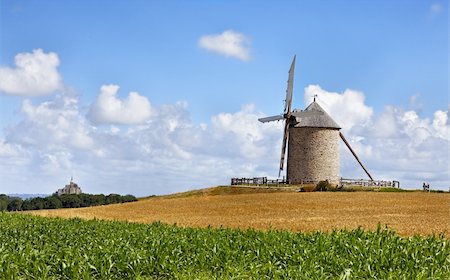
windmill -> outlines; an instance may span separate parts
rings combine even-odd
[[[327,180],[331,183],[338,183],[340,179],[339,168],[339,138],[341,138],[371,180],[373,179],[341,132],[339,126],[325,111],[315,100],[304,110],[291,110],[293,91],[293,82],[296,57],[294,57],[290,67],[287,85],[285,105],[283,114],[258,119],[262,123],[284,120],[284,131],[281,150],[281,154],[279,170],[279,178],[284,168],[285,155],[287,150],[287,179],[290,184],[294,184],[306,182],[315,182]]]

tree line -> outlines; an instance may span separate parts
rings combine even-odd
[[[59,196],[55,194],[47,197],[37,197],[23,200],[23,199],[16,197],[10,197],[4,194],[0,194],[0,211],[19,211],[34,210],[47,209],[70,208],[76,208],[111,204],[137,201],[136,197],[132,195],[127,195],[111,194],[107,195],[99,194],[86,194],[66,194]]]

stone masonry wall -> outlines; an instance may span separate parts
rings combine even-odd
[[[330,129],[306,127],[295,128],[290,126],[288,148],[287,171],[287,178],[291,184],[299,184],[303,180],[312,181],[315,183],[322,180],[327,180],[332,184],[338,184],[340,177],[339,139],[339,130],[335,129]]]

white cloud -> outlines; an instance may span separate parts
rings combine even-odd
[[[374,120],[374,125],[365,127],[358,133],[366,135],[366,146],[371,145],[377,156],[368,159],[374,167],[378,169],[378,174],[386,176],[390,174],[400,179],[406,186],[420,188],[421,182],[429,180],[433,187],[448,188],[450,183],[448,178],[449,168],[448,148],[450,143],[450,139],[448,133],[449,128],[442,116],[448,113],[440,114],[440,110],[435,113],[433,119],[422,118],[414,111],[405,111],[400,108],[395,108],[389,105],[380,116]],[[389,122],[383,118],[387,118],[391,124],[391,132],[384,135],[379,133],[384,127],[377,124]]]
[[[444,139],[449,139],[450,137],[450,128],[449,117],[450,109],[446,112],[439,110],[434,113],[434,118],[432,123],[433,127],[436,132],[437,136],[438,136]]]
[[[139,95],[137,92],[130,92],[126,99],[123,101],[117,98],[117,93],[119,89],[119,86],[111,84],[112,85],[103,85],[100,90],[100,93],[95,103],[91,107],[89,113],[89,117],[95,124],[137,124],[142,123],[150,117],[152,112],[151,106],[149,100],[144,96]]]
[[[264,115],[253,105],[246,105],[236,112],[225,112],[212,116],[209,122],[197,124],[191,120],[187,104],[183,102],[151,107],[152,117],[143,123],[123,126],[106,125],[96,127],[87,120],[76,96],[58,95],[51,100],[37,104],[24,100],[22,107],[22,121],[6,129],[4,139],[0,139],[0,156],[6,160],[0,160],[0,175],[3,192],[52,192],[66,184],[72,174],[84,191],[92,193],[132,193],[138,195],[166,193],[229,183],[230,177],[277,176],[283,122],[260,123],[256,120]],[[447,188],[450,184],[448,151],[449,139],[448,111],[436,111],[432,118],[425,118],[413,110],[404,110],[398,107],[388,106],[379,114],[375,114],[371,108],[365,104],[363,93],[349,90],[339,94],[321,90],[318,101],[336,120],[342,112],[357,120],[344,119],[342,123],[351,128],[344,132],[347,138],[375,179],[399,179],[404,187],[420,187],[422,181],[429,181],[432,188]],[[345,146],[341,144],[341,175],[352,178],[364,178],[365,175]],[[305,100],[310,101],[309,95],[305,93]]]
[[[78,101],[77,96],[57,95],[51,100],[34,105],[30,100],[23,100],[21,112],[23,118],[20,122],[5,129],[5,139],[0,141],[7,144],[6,148],[14,148],[13,153],[9,153],[8,159],[0,161],[0,175],[4,187],[3,192],[14,192],[51,193],[63,184],[77,169],[77,162],[88,165],[90,151],[96,148],[93,136],[94,129],[84,117],[79,114]]]
[[[373,109],[364,103],[364,94],[353,90],[347,90],[340,94],[326,91],[315,85],[309,85],[305,90],[304,99],[307,104],[312,101],[312,94],[318,94],[317,102],[343,127],[343,131],[354,149],[375,179],[400,180],[404,187],[420,188],[422,181],[429,181],[433,187],[447,188],[450,183],[448,176],[449,172],[449,166],[448,150],[450,143],[448,116],[448,111],[436,111],[432,119],[422,118],[415,110],[405,110],[400,107],[388,106],[378,115],[373,115]],[[341,176],[356,178],[366,178],[365,174],[345,146],[341,144]]]
[[[242,157],[250,159],[260,159],[269,153],[271,149],[267,144],[269,143],[273,143],[274,137],[279,138],[279,142],[281,143],[282,133],[282,122],[260,123],[257,119],[262,117],[261,113],[256,112],[254,105],[250,104],[242,107],[241,111],[234,113],[221,113],[212,117],[211,122],[214,137],[228,139],[230,140],[222,143],[221,144],[224,148],[228,146],[229,149],[235,153],[237,157]]]
[[[241,33],[236,32],[232,30],[227,30],[220,34],[208,35],[202,36],[199,40],[199,46],[209,51],[220,54],[225,56],[239,59],[243,61],[247,61],[250,60],[250,41],[248,37]]]
[[[398,108],[391,106],[386,106],[384,110],[380,115],[374,122],[374,126],[378,128],[374,131],[375,136],[380,137],[391,138],[395,137],[398,132],[397,119],[397,117],[400,113]]]
[[[26,96],[31,97],[51,94],[57,90],[62,88],[62,78],[57,68],[60,62],[57,54],[52,52],[46,53],[41,49],[36,49],[31,53],[20,53],[15,56],[15,68],[5,67],[0,67],[0,92],[11,95]]]
[[[76,97],[57,96],[54,100],[35,105],[28,101],[23,101],[22,112],[23,120],[6,131],[6,138],[0,142],[0,149],[9,160],[0,161],[0,175],[11,193],[18,189],[22,192],[52,192],[65,183],[72,174],[85,191],[93,193],[131,193],[139,195],[147,195],[155,193],[164,193],[228,183],[230,176],[259,176],[276,174],[281,138],[281,123],[263,124],[256,120],[263,115],[256,111],[253,105],[245,105],[241,111],[230,113],[222,113],[212,117],[210,123],[196,124],[190,120],[187,104],[182,102],[153,108],[153,118],[145,123],[123,127],[107,126],[94,127],[88,122],[78,107]],[[1,170],[15,170],[15,177]]]
[[[40,147],[41,150],[58,146],[63,146],[69,149],[80,149],[84,150],[92,148],[94,141],[90,136],[91,128],[83,117],[79,115],[78,108],[78,100],[76,97],[62,96],[58,96],[52,101],[47,101],[35,106],[28,100],[23,101],[21,110],[24,116],[24,120],[15,126],[10,136],[11,140],[22,145]],[[41,147],[42,143],[46,143],[44,147]]]
[[[20,146],[16,145],[12,145],[0,139],[0,158],[15,157],[19,155],[20,151]]]
[[[337,123],[341,126],[344,131],[349,131],[356,125],[362,125],[369,121],[373,114],[373,109],[370,107],[364,104],[365,98],[363,93],[351,89],[347,89],[341,94],[334,92],[330,92],[323,90],[319,85],[310,85],[305,88],[304,95],[304,99],[307,104],[312,103],[314,95],[317,95],[317,100],[327,113],[329,113]]]

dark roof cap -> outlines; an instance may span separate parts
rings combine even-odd
[[[324,112],[322,113],[324,114],[307,117],[301,118],[297,118],[297,124],[293,125],[296,127],[313,127],[322,128],[341,129],[341,128],[328,114],[318,103],[314,101],[303,111],[317,111]]]

